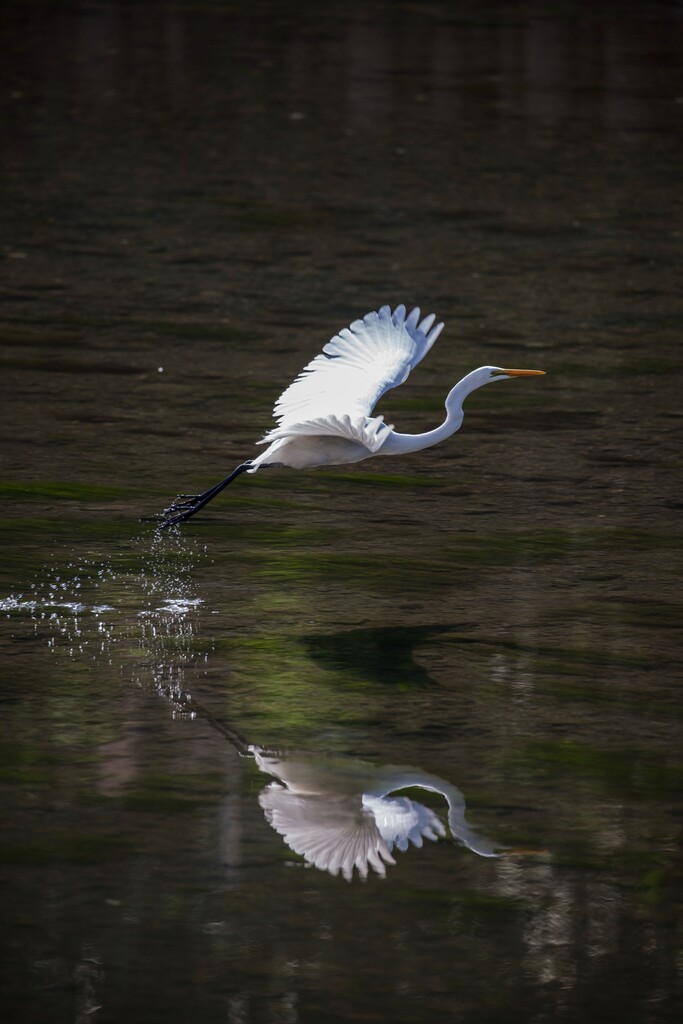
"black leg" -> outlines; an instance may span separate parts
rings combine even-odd
[[[234,473],[230,477],[200,494],[181,494],[169,506],[164,509],[164,514],[170,515],[191,509],[196,508],[200,502],[207,502],[234,478]]]
[[[175,525],[192,517],[215,497],[238,476],[247,471],[253,465],[250,460],[239,466],[226,478],[211,488],[199,495],[183,495],[165,510],[164,514],[170,516],[160,524],[159,529],[163,529]]]

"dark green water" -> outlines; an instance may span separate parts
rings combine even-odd
[[[0,10],[3,189],[0,297],[2,710],[0,736],[3,1021],[115,1022],[554,1021],[670,1022],[678,1019],[682,968],[681,901],[681,313],[683,18],[676,4],[329,4],[10,2]],[[157,537],[147,521],[179,491],[205,488],[253,452],[282,389],[338,328],[382,303],[418,303],[447,322],[441,340],[407,385],[384,398],[381,411],[404,432],[436,426],[449,385],[480,363],[546,368],[546,378],[510,381],[471,396],[461,433],[430,452],[331,471],[243,476],[179,534]],[[360,799],[398,766],[410,766],[412,811],[445,835],[391,854],[397,863],[349,881],[307,864],[275,826],[286,819],[330,834],[365,819]],[[457,825],[504,855],[494,858],[453,839],[440,793],[418,788],[428,776],[467,803]],[[301,772],[302,793],[289,793],[260,768],[248,745],[293,753],[280,770]]]

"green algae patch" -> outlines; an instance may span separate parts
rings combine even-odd
[[[568,740],[555,741],[541,741],[528,745],[520,755],[522,761],[547,774],[567,773],[578,778],[592,781],[602,788],[624,797],[660,797],[664,794],[679,795],[683,786],[683,760],[673,756],[669,757],[646,755],[636,749],[625,748],[610,750],[599,749]]]
[[[52,517],[40,516],[39,517],[9,518],[0,519],[0,532],[14,533],[13,542],[22,539],[49,539],[53,541],[73,540],[76,528],[72,520],[56,516]],[[139,525],[127,519],[118,520],[109,515],[100,520],[78,517],[78,525],[77,529],[79,541],[108,538],[110,541],[131,540],[131,527]]]
[[[358,555],[317,551],[312,559],[308,552],[294,553],[270,550],[264,560],[263,552],[254,553],[252,557],[255,562],[254,575],[266,579],[283,583],[304,581],[314,578],[328,579],[335,582],[343,581],[358,586],[360,581],[374,589],[394,589],[398,583],[402,583],[409,577],[413,588],[431,587],[447,570],[441,561],[414,560],[409,563],[379,558],[371,559]]]
[[[356,685],[355,694],[360,686],[372,687],[374,680],[372,670],[363,679],[361,666],[355,675],[341,667],[319,663],[313,660],[305,643],[279,634],[262,634],[258,636],[225,638],[216,642],[214,651],[229,661],[235,661],[230,682],[230,700],[233,711],[240,723],[240,732],[250,736],[268,736],[270,744],[292,746],[319,730],[328,731],[332,722],[336,729],[345,725],[356,727],[376,718],[376,710],[362,701],[349,699],[349,674]]]
[[[45,481],[33,482],[11,481],[1,481],[0,486],[0,497],[18,497],[27,499],[52,498],[86,502],[119,499],[127,499],[138,493],[131,488],[94,484],[82,484],[70,482],[57,482]]]
[[[458,533],[450,536],[447,548],[448,556],[458,564],[487,565],[514,564],[524,562],[543,564],[603,552],[648,552],[662,550],[678,550],[683,548],[683,535],[666,532],[654,532],[616,527],[590,528],[563,531],[544,529],[483,534],[479,533]]]

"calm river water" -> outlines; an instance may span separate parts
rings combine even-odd
[[[674,3],[486,2],[177,3],[7,0],[3,5],[0,333],[2,546],[0,564],[3,1021],[291,1024],[325,1022],[666,1022],[676,1020],[683,968],[681,921],[681,424],[683,9]],[[480,363],[545,368],[548,376],[503,382],[469,398],[462,432],[436,448],[409,457],[307,473],[268,470],[237,482],[182,530],[158,536],[149,519],[180,491],[205,489],[254,452],[277,395],[335,332],[369,310],[405,301],[447,322],[433,353],[380,408],[401,431],[424,431],[440,422],[447,388]]]

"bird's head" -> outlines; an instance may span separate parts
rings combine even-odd
[[[475,390],[489,383],[514,377],[543,375],[545,371],[541,370],[511,369],[492,366],[482,366],[468,373],[449,393],[446,400],[446,407],[451,416],[455,415],[462,405],[465,398]]]

